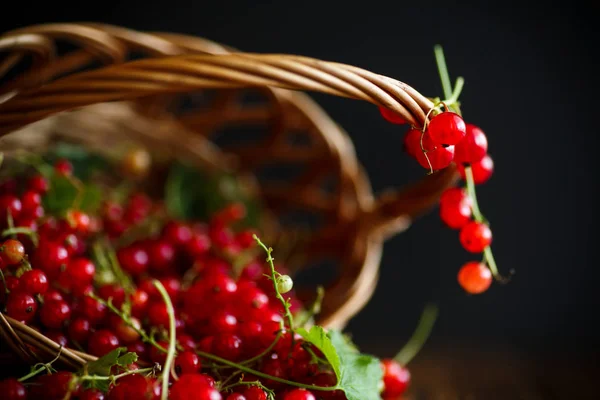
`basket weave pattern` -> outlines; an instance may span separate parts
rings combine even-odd
[[[400,190],[389,190],[378,197],[374,196],[348,135],[315,103],[301,91],[312,91],[365,101],[394,110],[415,127],[422,127],[433,103],[405,83],[352,66],[291,55],[242,53],[204,39],[168,33],[141,33],[113,26],[94,24],[48,24],[12,31],[0,37],[0,78],[26,58],[32,59],[31,67],[14,79],[6,79],[0,90],[0,135],[6,135],[0,142],[0,150],[9,151],[20,148],[41,149],[58,136],[76,139],[90,147],[105,148],[119,138],[127,137],[175,157],[186,157],[203,166],[234,170],[241,174],[256,173],[266,166],[292,164],[303,168],[299,175],[288,181],[260,179],[260,196],[277,216],[296,209],[317,215],[323,222],[292,251],[312,262],[325,258],[334,259],[338,265],[338,278],[327,289],[318,324],[340,328],[365,305],[375,288],[383,243],[386,238],[407,228],[412,220],[435,205],[441,192],[456,181],[457,173],[451,166]],[[15,352],[28,362],[55,355],[59,346],[36,331],[0,313],[0,334]],[[217,132],[231,126],[255,126],[267,131],[262,138],[237,147],[221,149],[213,143]],[[184,93],[216,92],[207,106],[173,113],[173,107]],[[64,348],[60,360],[73,368],[95,357]],[[244,102],[243,97],[249,88],[259,91],[265,100],[257,104]],[[77,49],[57,56],[56,45],[65,41]],[[324,190],[324,182],[333,178],[334,190]],[[144,54],[141,59],[131,60],[132,54]],[[302,135],[301,145],[290,138]],[[33,353],[28,345],[40,351]]]

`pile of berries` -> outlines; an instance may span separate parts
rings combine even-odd
[[[432,172],[443,169],[454,163],[468,188],[456,187],[448,189],[441,195],[439,213],[442,222],[449,228],[459,230],[459,239],[463,248],[470,253],[480,254],[485,252],[484,260],[480,262],[469,262],[463,265],[458,274],[458,282],[467,293],[476,294],[484,292],[490,287],[496,268],[489,247],[492,241],[492,233],[476,202],[474,186],[485,183],[492,175],[494,166],[493,161],[488,152],[488,141],[486,135],[478,126],[465,122],[459,114],[448,110],[434,115],[423,131],[412,127],[404,135],[404,150],[423,167]],[[381,115],[388,121],[395,124],[406,124],[405,120],[391,110],[380,107]]]
[[[266,264],[253,228],[237,228],[246,211],[242,203],[232,203],[212,215],[208,221],[175,220],[168,216],[161,201],[140,192],[131,192],[122,203],[106,199],[96,214],[72,208],[58,215],[48,215],[43,199],[54,190],[47,177],[34,173],[5,180],[0,186],[0,227],[3,241],[0,246],[0,306],[2,313],[31,327],[62,346],[102,357],[122,348],[136,356],[134,363],[112,365],[110,376],[95,376],[85,368],[81,371],[55,371],[50,363],[22,378],[8,378],[0,381],[0,392],[4,400],[40,399],[57,400],[65,398],[85,400],[150,399],[166,398],[162,390],[167,387],[169,399],[230,400],[264,400],[274,397],[285,400],[346,399],[343,391],[317,389],[336,386],[336,376],[318,349],[294,332],[290,318],[308,312],[296,297],[284,265]],[[381,361],[383,372],[383,398],[393,399],[405,392],[410,380],[409,372],[393,359]],[[53,164],[53,174],[76,181],[70,161],[62,159]],[[171,347],[175,350],[172,368],[166,367]],[[149,229],[149,220],[159,229]],[[174,321],[174,338],[169,334]],[[107,382],[106,387],[98,386],[98,382]]]

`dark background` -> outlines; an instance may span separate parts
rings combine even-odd
[[[443,44],[452,78],[462,74],[467,81],[461,98],[464,117],[486,131],[497,170],[492,179],[478,190],[480,204],[495,232],[493,248],[502,272],[514,268],[517,274],[509,285],[494,285],[485,295],[466,296],[455,281],[459,265],[473,258],[460,248],[456,232],[443,228],[435,212],[419,220],[409,231],[387,242],[381,266],[381,280],[372,301],[348,326],[360,348],[389,357],[408,339],[426,302],[433,300],[440,304],[440,314],[429,349],[477,349],[515,352],[520,357],[544,357],[557,360],[567,354],[577,362],[598,356],[600,337],[596,328],[599,319],[598,272],[593,235],[597,220],[597,127],[595,123],[597,83],[595,58],[598,6],[586,6],[573,2],[561,6],[527,7],[526,2],[516,7],[507,3],[465,6],[427,1],[417,7],[397,2],[264,1],[260,2],[224,1],[211,2],[174,0],[160,1],[95,2],[61,6],[59,1],[34,7],[28,2],[11,2],[13,11],[0,14],[1,31],[36,23],[85,20],[112,23],[143,30],[173,31],[201,36],[247,51],[293,53],[355,65],[405,81],[427,96],[442,96],[432,48],[437,43]],[[361,102],[316,95],[320,104],[349,132],[376,191],[417,179],[423,170],[401,152],[402,130],[382,120],[374,107]]]

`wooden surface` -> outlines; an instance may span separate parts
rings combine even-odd
[[[597,354],[579,355],[526,355],[512,351],[498,351],[455,349],[425,349],[410,365],[413,381],[410,393],[402,400],[510,400],[514,399],[525,400],[575,400],[600,399],[600,389],[597,383],[600,372]]]

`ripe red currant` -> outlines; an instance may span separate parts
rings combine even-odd
[[[69,277],[69,288],[76,287],[82,287],[87,285],[91,283],[94,277],[95,271],[95,267],[91,260],[82,257],[70,260],[68,264],[65,272]]]
[[[60,159],[55,162],[54,167],[55,172],[60,175],[64,176],[68,176],[72,175],[73,171],[73,166],[71,162],[69,160],[65,159]]]
[[[454,145],[447,146],[439,144],[434,144],[429,135],[428,131],[426,131],[423,137],[423,148],[427,152],[423,152],[420,147],[416,153],[416,159],[423,168],[437,170],[445,168],[453,161],[454,153]]]
[[[22,291],[31,295],[42,294],[46,293],[49,287],[49,283],[45,273],[38,269],[31,270],[25,271],[19,280],[19,289]]]
[[[170,390],[170,400],[222,400],[222,397],[216,389],[208,384],[207,379],[203,374],[193,373],[195,374],[186,374],[180,377],[178,381],[174,383]]]
[[[316,400],[316,399],[312,392],[309,391],[305,389],[299,388],[298,389],[294,389],[288,392],[283,396],[283,400]]]
[[[416,158],[418,153],[418,152],[422,152],[421,145],[421,141],[422,131],[412,128],[406,132],[403,142],[403,147],[409,156]]]
[[[380,113],[385,120],[391,123],[400,125],[402,124],[406,124],[407,122],[402,116],[395,112],[385,107],[380,106],[379,109]]]
[[[102,392],[98,390],[94,389],[88,389],[81,391],[77,396],[77,400],[104,400],[106,395]]]
[[[473,221],[464,226],[461,230],[459,235],[459,239],[464,249],[472,253],[481,253],[485,248],[491,244],[492,240],[492,233],[487,224],[481,222]]]
[[[147,247],[148,254],[150,267],[153,271],[160,272],[167,270],[172,264],[174,260],[176,255],[174,246],[169,242],[165,240],[159,240],[151,242]]]
[[[257,386],[248,386],[243,392],[243,394],[245,398],[245,400],[267,400],[267,395],[265,391],[259,387]]]
[[[68,333],[70,340],[80,345],[81,346],[85,346],[89,337],[91,333],[91,326],[90,322],[86,319],[82,318],[77,318],[72,320],[69,324],[68,329]]]
[[[68,210],[66,218],[73,230],[77,233],[81,235],[85,235],[89,233],[90,229],[91,219],[89,215],[79,210]]]
[[[57,278],[60,272],[62,266],[66,265],[69,254],[66,248],[62,245],[58,243],[46,240],[41,240],[35,254],[33,264],[37,267],[44,271],[49,279],[52,280]]]
[[[147,251],[141,246],[136,244],[119,249],[117,252],[117,256],[120,264],[123,269],[124,270],[132,275],[136,276],[142,274],[147,270],[149,262],[149,257]]]
[[[464,120],[458,114],[451,112],[443,112],[433,117],[429,123],[427,129],[431,139],[435,144],[442,145],[455,145],[461,141],[465,136],[466,132],[466,128]]]
[[[27,400],[27,392],[24,385],[14,378],[7,378],[0,381],[0,393],[2,393],[2,398],[5,400]]]
[[[471,208],[472,202],[466,191],[461,188],[449,188],[440,196],[440,216],[443,222],[452,229],[460,229],[471,220],[472,210]]]
[[[67,302],[63,300],[57,300],[53,301],[49,301],[45,302],[40,311],[40,319],[43,325],[48,328],[53,329],[58,329],[62,328],[63,323],[70,317],[71,313],[71,308]]]
[[[192,231],[190,227],[180,222],[170,221],[165,226],[162,233],[162,237],[177,247],[183,246],[191,239],[192,235]]]
[[[30,217],[42,203],[42,199],[40,193],[32,190],[28,190],[21,197],[22,209],[22,213]]]
[[[37,302],[31,295],[24,292],[15,291],[10,293],[6,302],[6,311],[9,316],[17,320],[27,322],[31,321],[35,315],[37,310]]]
[[[458,274],[458,281],[460,285],[467,293],[474,294],[479,294],[485,292],[490,286],[492,282],[492,273],[486,265],[480,262],[468,262],[462,266]]]
[[[466,133],[464,138],[460,142],[455,145],[455,156],[454,158],[456,163],[473,163],[477,162],[483,158],[487,152],[488,146],[487,138],[484,132],[478,127],[472,124],[466,123]]]
[[[3,224],[7,222],[8,215],[12,216],[13,220],[18,220],[22,210],[22,204],[20,199],[15,196],[11,194],[0,195],[0,223]]]
[[[409,371],[397,362],[391,359],[382,360],[382,364],[384,371],[384,387],[383,398],[394,398],[403,394],[407,389],[410,383],[411,376]]]
[[[90,354],[100,357],[119,347],[119,341],[117,337],[114,333],[109,330],[102,329],[96,331],[92,333],[88,340],[88,350]]]
[[[225,333],[214,336],[211,347],[213,354],[226,359],[236,361],[234,360],[238,359],[242,351],[242,341],[239,337],[234,334]]]
[[[200,358],[192,351],[183,351],[176,356],[175,363],[175,371],[178,376],[185,374],[193,373],[197,373],[201,367]]]
[[[40,175],[34,175],[28,180],[27,187],[31,190],[39,193],[43,195],[44,194],[49,190],[50,186],[49,182],[48,181],[44,176]]]
[[[227,396],[226,400],[247,400],[247,399],[243,394],[239,393],[232,393]]]
[[[154,398],[152,391],[151,381],[139,374],[131,374],[123,377],[117,380],[115,384],[109,389],[107,400],[148,400]]]
[[[482,184],[489,180],[493,174],[494,168],[494,164],[493,160],[489,154],[486,154],[482,159],[477,162],[470,164],[473,177],[474,184]],[[459,165],[458,168],[460,174],[463,179],[466,179],[465,171],[465,167],[463,165]]]
[[[98,323],[104,319],[107,313],[107,309],[105,305],[89,296],[83,296],[76,301],[74,308],[75,314],[90,321],[91,324],[94,325]],[[46,293],[45,300],[48,301],[48,296]]]

